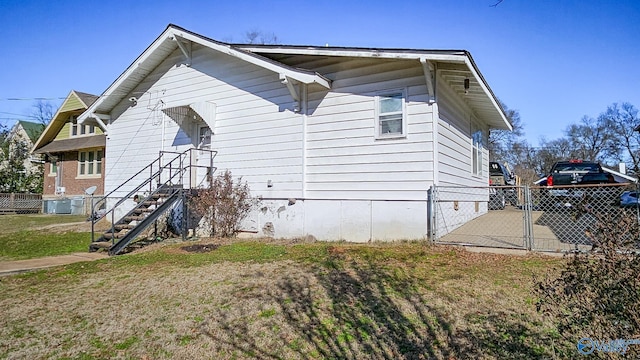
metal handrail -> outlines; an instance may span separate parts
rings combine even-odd
[[[165,165],[161,166],[161,161],[164,154],[161,152],[158,157],[149,164],[126,180],[112,191],[98,199],[97,202],[92,200],[92,215],[97,213],[96,211],[96,207],[109,198],[114,193],[130,182],[148,169],[150,172],[150,176],[119,200],[99,219],[96,217],[92,216],[92,224],[91,228],[92,236],[92,243],[95,239],[95,223],[103,217],[107,217],[110,213],[111,215],[112,232],[114,231],[115,221],[115,210],[123,203],[141,189],[147,185],[149,185],[149,191],[151,194],[152,190],[151,185],[154,179],[160,177],[163,171],[171,168],[175,160],[181,159],[184,153],[175,157]],[[156,163],[158,163],[158,169],[154,174],[153,168]]]
[[[107,194],[97,199],[97,201],[92,198],[91,208],[92,212],[92,221],[91,230],[93,243],[95,240],[95,223],[103,217],[111,216],[111,230],[113,235],[115,232],[115,210],[123,203],[141,189],[149,184],[149,195],[142,201],[146,201],[151,197],[163,186],[171,183],[177,174],[180,174],[178,181],[175,185],[184,187],[183,179],[188,170],[194,167],[199,168],[208,168],[214,171],[213,162],[213,158],[217,155],[217,151],[205,149],[195,149],[191,148],[182,152],[166,151],[160,151],[158,158],[154,159],[151,163],[133,175]],[[151,171],[149,177],[119,200],[107,211],[99,218],[93,215],[97,213],[96,207],[107,200],[110,196],[147,170]],[[210,166],[194,165],[191,162],[191,151],[206,151],[212,154],[210,158]],[[176,154],[167,164],[161,165],[164,154]],[[160,178],[165,170],[169,170],[169,179],[160,185]],[[152,184],[154,179],[158,179],[158,185],[155,191],[153,191]],[[191,177],[188,177],[188,187],[192,188]],[[153,167],[158,162],[158,170],[153,173]],[[178,166],[173,166],[176,160],[180,161]],[[188,155],[188,165],[185,165],[185,159]],[[128,215],[128,214],[120,218],[118,221]],[[171,173],[175,169],[177,173]]]

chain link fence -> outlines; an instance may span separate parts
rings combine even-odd
[[[520,186],[497,186],[475,187],[439,186],[431,188],[430,205],[431,238],[435,243],[465,245],[487,247],[521,249],[552,252],[585,251],[591,249],[592,243],[591,237],[599,216],[610,217],[624,212],[634,214],[638,220],[638,196],[639,190],[637,184],[613,184],[605,185],[538,187]]]

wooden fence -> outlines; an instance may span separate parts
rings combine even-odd
[[[42,211],[42,195],[40,194],[5,193],[0,193],[0,214],[7,213],[37,213]]]

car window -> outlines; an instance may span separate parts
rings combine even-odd
[[[499,163],[491,162],[489,165],[489,170],[491,175],[503,175],[503,173],[502,168]]]
[[[598,172],[599,168],[597,164],[588,164],[574,163],[569,164],[558,164],[555,169],[556,172],[567,172],[571,171],[580,172]]]

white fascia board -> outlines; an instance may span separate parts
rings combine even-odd
[[[442,61],[449,62],[464,63],[466,57],[463,52],[452,51],[452,54],[443,54],[402,51],[384,50],[382,51],[373,49],[369,50],[363,49],[334,49],[287,47],[274,47],[270,48],[262,47],[254,47],[250,45],[236,45],[237,48],[257,54],[264,53],[294,55],[311,55],[332,56],[355,57],[381,58],[388,59],[410,59],[417,60],[424,59],[432,61]]]
[[[180,38],[197,43],[214,50],[254,64],[277,73],[286,75],[291,78],[306,84],[316,83],[328,89],[331,89],[331,80],[319,74],[312,72],[306,72],[263,58],[259,55],[249,53],[232,47],[231,45],[210,41],[194,34],[169,26],[103,93],[85,112],[78,117],[78,122],[82,123],[94,113],[104,102],[108,97],[117,92],[118,88],[138,71],[138,69],[150,71],[140,66],[168,39]],[[111,109],[102,109],[103,112]]]
[[[508,127],[509,131],[514,130],[511,124],[506,117],[501,107],[497,102],[495,98],[482,77],[480,76],[475,67],[468,57],[465,57],[465,62],[468,68],[472,74],[477,80],[483,91],[488,99],[495,108],[500,116],[505,125]]]
[[[198,36],[180,31],[172,29],[172,34],[207,47],[219,52],[226,54],[261,67],[279,74],[282,74],[303,83],[308,84],[316,83],[328,89],[331,89],[331,81],[319,74],[309,71],[302,71],[283,64],[278,64],[273,61],[263,58],[259,55],[250,53],[237,49],[230,45],[209,41]]]
[[[166,38],[172,34],[173,29],[169,27],[133,62],[99,97],[89,108],[78,117],[78,123],[82,124],[86,119],[93,116],[93,114],[103,103],[110,95],[116,93],[117,89],[131,76],[137,71],[141,64],[153,54],[163,43]]]

